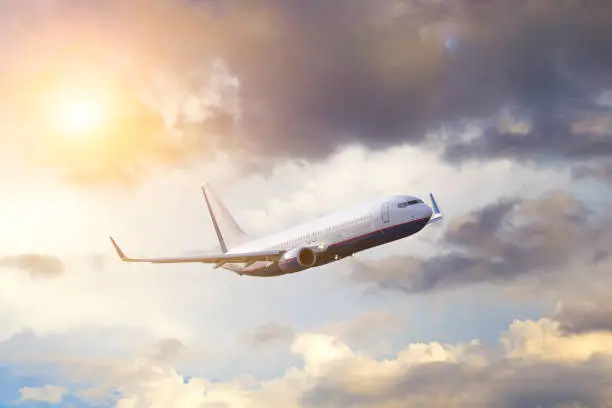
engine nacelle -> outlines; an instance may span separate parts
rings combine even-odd
[[[317,260],[317,256],[313,250],[309,248],[303,247],[301,248],[297,248],[287,251],[279,261],[278,264],[281,270],[287,273],[297,272],[314,266]]]

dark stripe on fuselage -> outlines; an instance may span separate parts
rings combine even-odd
[[[324,253],[317,253],[317,261],[313,267],[320,266],[331,262],[335,260],[336,255],[340,258],[346,257],[358,252],[378,246],[410,236],[420,231],[427,225],[430,217],[414,220],[404,223],[387,227],[339,242],[331,244]],[[260,277],[270,277],[282,275],[290,273],[282,270],[277,263],[273,263],[264,267],[243,273],[244,275]],[[291,261],[292,259],[285,261]]]

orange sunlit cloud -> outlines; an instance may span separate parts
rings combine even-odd
[[[101,182],[132,182],[150,170],[152,164],[173,164],[206,152],[205,144],[209,135],[196,130],[193,134],[176,136],[168,127],[158,107],[142,98],[142,85],[132,80],[137,69],[121,71],[111,64],[95,67],[88,63],[87,52],[80,58],[74,52],[64,59],[58,58],[57,67],[44,66],[37,72],[22,76],[14,99],[9,102],[21,132],[19,139],[22,143],[25,154],[37,164],[53,167],[74,182],[89,184]]]
[[[87,8],[66,7],[62,4],[28,8],[15,7],[15,19],[37,29],[28,31],[21,25],[0,27],[0,32],[12,41],[11,47],[4,55],[3,65],[0,69],[0,112],[3,116],[3,142],[35,169],[50,170],[71,181],[91,185],[101,183],[134,182],[161,166],[185,164],[213,153],[209,143],[217,136],[196,126],[181,132],[171,128],[166,111],[178,115],[185,99],[198,100],[202,90],[189,88],[189,79],[180,74],[172,87],[158,92],[152,78],[157,73],[172,79],[177,56],[167,50],[176,50],[179,55],[191,55],[191,51],[203,52],[202,35],[191,36],[191,42],[177,41],[176,36],[184,37],[184,30],[204,31],[203,15],[192,16],[172,1],[161,0],[155,7],[144,1],[113,0],[103,7],[106,12],[125,13],[131,17],[106,20]],[[206,75],[207,59],[197,64],[198,73]],[[206,112],[208,108],[205,96],[202,103],[196,103],[196,108]],[[198,111],[198,123],[214,116]],[[158,23],[163,20],[164,28]]]
[[[58,80],[53,85],[50,92],[41,92],[39,98],[43,111],[36,112],[39,117],[45,117],[42,143],[46,148],[40,151],[38,159],[65,169],[73,180],[87,181],[107,179],[115,181],[117,178],[130,179],[142,160],[150,157],[155,150],[170,147],[165,145],[161,148],[160,143],[170,142],[161,117],[142,102],[131,87],[117,78],[101,78],[86,80]]]

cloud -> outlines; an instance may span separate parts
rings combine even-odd
[[[469,160],[491,160],[508,158],[523,162],[537,162],[542,159],[553,163],[563,159],[578,162],[609,159],[612,153],[611,130],[599,130],[581,131],[573,129],[574,121],[578,121],[572,114],[566,115],[564,111],[562,118],[552,118],[548,116],[535,118],[530,130],[526,132],[503,132],[493,127],[484,130],[478,137],[466,142],[451,144],[445,149],[444,156],[447,160],[454,162]],[[589,175],[590,171],[580,171],[583,166],[578,166],[578,175]],[[603,115],[608,119],[610,113],[606,111]],[[606,172],[605,171],[595,172],[600,176]]]
[[[609,353],[605,349],[612,339],[610,335],[602,336],[601,344],[594,344],[587,338],[566,338],[560,335],[554,322],[544,319],[539,321],[515,322],[500,339],[506,346],[504,353],[491,355],[478,341],[454,346],[434,342],[427,344],[410,344],[394,358],[379,361],[354,353],[340,343],[328,341],[322,336],[306,335],[294,344],[294,351],[301,353],[305,361],[304,372],[317,378],[313,386],[305,387],[300,397],[301,407],[320,406],[326,407],[345,406],[383,407],[390,406],[489,406],[493,404],[500,407],[531,406],[553,406],[564,403],[578,402],[591,406],[598,406],[609,397],[601,391],[601,379],[610,377]],[[570,349],[579,352],[574,354],[563,354]]]
[[[562,330],[566,333],[572,333],[579,334],[606,331],[612,331],[612,305],[605,293],[601,293],[589,296],[583,293],[582,299],[571,299],[567,302],[563,303],[557,313],[555,319],[560,322]]]
[[[257,348],[269,345],[278,342],[289,340],[291,340],[294,334],[294,330],[290,327],[275,322],[271,322],[258,327],[251,333],[247,336],[250,345]]]
[[[341,340],[352,346],[364,347],[370,350],[375,349],[379,350],[388,345],[382,338],[405,328],[405,322],[398,317],[385,310],[367,310],[351,319],[343,321],[328,322],[321,325],[315,330],[319,332]],[[296,330],[292,327],[275,322],[271,322],[260,326],[251,332],[240,337],[255,348],[263,347],[273,344],[277,346],[294,340],[297,334]]]
[[[63,261],[54,256],[39,254],[23,254],[19,255],[7,256],[0,257],[0,267],[11,268],[16,268],[27,272],[31,278],[44,278],[55,277],[61,275],[65,272],[65,266]]]
[[[548,192],[535,199],[502,198],[495,203],[451,221],[443,240],[445,250],[428,259],[421,259],[411,256],[396,256],[383,261],[359,262],[352,276],[357,281],[370,283],[378,287],[398,290],[408,293],[424,292],[469,284],[513,281],[522,278],[531,277],[550,284],[547,275],[571,272],[574,267],[584,270],[604,262],[608,259],[608,249],[612,241],[610,212],[599,215],[592,215],[581,202],[568,193],[557,190]]]
[[[605,406],[612,396],[604,385],[612,378],[612,333],[564,335],[556,321],[544,318],[539,320],[514,321],[500,337],[501,348],[488,347],[475,340],[466,343],[446,344],[437,342],[408,344],[398,352],[381,360],[356,351],[334,336],[317,331],[297,333],[290,350],[300,357],[303,364],[289,367],[282,376],[266,380],[259,380],[250,376],[239,377],[232,381],[214,381],[196,376],[184,377],[170,364],[163,364],[153,359],[98,361],[87,359],[69,362],[67,373],[82,380],[105,385],[107,392],[117,390],[116,407],[159,406],[170,407],[235,406],[266,407],[275,402],[283,406],[304,407],[416,407],[421,406],[444,407],[482,407],[494,405],[503,408],[526,407],[548,407]],[[89,395],[103,395],[92,389],[70,391],[84,399]]]
[[[159,341],[156,345],[141,353],[132,360],[128,360],[116,357],[67,357],[60,355],[50,355],[45,359],[38,359],[38,363],[45,363],[57,366],[60,374],[72,384],[76,381],[78,385],[72,394],[81,400],[96,405],[112,406],[115,392],[122,389],[130,389],[134,391],[147,393],[149,389],[154,390],[157,386],[166,387],[160,383],[166,383],[172,387],[166,389],[169,393],[156,404],[163,404],[164,398],[168,397],[170,406],[174,406],[170,401],[174,400],[179,401],[183,398],[179,395],[173,395],[172,382],[167,379],[168,373],[174,372],[174,367],[178,362],[179,353],[184,347],[180,341],[170,338]],[[128,398],[118,402],[116,406],[130,407]]]
[[[102,350],[117,345],[107,340],[102,346],[97,340],[101,337],[92,334],[85,336],[86,343],[73,343],[74,338],[94,330],[111,331],[114,339],[123,344],[132,343],[123,334],[126,330],[137,339],[148,336],[161,337],[186,336],[190,329],[180,322],[184,313],[176,312],[177,301],[166,301],[169,285],[151,278],[151,271],[140,271],[142,277],[128,278],[120,263],[103,271],[91,266],[90,258],[87,256],[80,260],[71,258],[71,273],[62,274],[60,279],[39,279],[44,277],[57,276],[54,261],[44,268],[37,263],[30,263],[28,273],[38,280],[24,278],[25,274],[9,273],[2,274],[2,291],[0,295],[3,305],[0,316],[4,323],[0,331],[0,339],[6,339],[28,327],[40,336],[47,336],[53,333],[72,333],[69,340],[64,340],[65,344],[76,350],[90,346],[87,342],[93,341],[92,347]],[[14,260],[11,267],[18,267]]]
[[[403,328],[403,322],[396,316],[384,310],[369,310],[348,321],[325,324],[320,330],[323,332],[344,340],[357,339],[373,334],[380,330],[397,330]]]
[[[167,98],[165,94],[155,95],[155,82],[151,86],[152,97],[139,90],[137,86],[121,78],[120,73],[101,75],[101,79],[97,78],[95,86],[103,88],[104,92],[87,90],[90,80],[83,80],[85,91],[96,92],[109,111],[104,123],[82,134],[72,135],[54,125],[55,117],[31,123],[31,117],[49,115],[44,111],[32,105],[43,104],[44,109],[63,102],[61,92],[58,101],[53,100],[54,96],[47,88],[56,87],[62,89],[67,86],[66,74],[54,74],[44,80],[44,85],[37,86],[37,92],[17,107],[11,106],[14,111],[13,120],[19,121],[16,132],[20,138],[5,142],[17,146],[21,155],[37,165],[57,169],[68,181],[82,185],[120,182],[130,184],[139,181],[156,169],[156,165],[169,166],[194,164],[193,160],[205,158],[211,160],[215,158],[215,137],[207,137],[208,133],[216,134],[220,131],[212,128],[199,130],[197,134],[188,128],[176,129],[160,99]],[[184,103],[191,104],[188,113],[205,118],[210,112],[217,111],[224,115],[223,106],[216,106],[224,101],[214,101],[224,96],[216,94],[225,84],[212,81],[215,76],[230,74],[219,72],[218,64],[214,63],[201,67],[202,75],[209,74],[211,84]],[[207,99],[207,95],[216,95],[212,102]],[[86,103],[77,96],[76,103]],[[37,143],[36,148],[32,148],[32,143]]]
[[[158,347],[152,355],[156,359],[162,362],[173,362],[179,355],[182,349],[185,347],[179,339],[172,338],[162,340],[158,343]]]
[[[607,141],[586,136],[600,133],[568,130],[570,126],[608,110],[598,96],[610,86],[610,4],[603,0],[587,5],[573,1],[512,4],[502,0],[484,3],[467,2],[366,1],[308,2],[270,0],[256,3],[240,0],[225,2],[222,11],[205,2],[159,1],[154,8],[142,1],[116,0],[76,7],[71,0],[26,6],[17,1],[3,3],[2,36],[12,40],[3,52],[7,61],[2,70],[6,94],[21,96],[6,101],[7,128],[21,132],[6,132],[35,160],[63,171],[75,182],[136,181],[156,164],[181,167],[212,158],[217,151],[230,151],[236,159],[253,161],[243,166],[260,170],[267,167],[260,156],[320,159],[351,143],[378,149],[403,143],[421,144],[429,133],[443,130],[457,141],[457,130],[472,119],[496,122],[499,111],[510,106],[519,118],[533,122],[534,132],[523,139],[489,131],[463,149],[449,148],[450,157],[569,155],[575,157],[603,156],[609,150]],[[119,93],[113,97],[119,113],[112,126],[86,142],[60,141],[47,128],[33,127],[44,91],[51,85],[79,77],[95,78],[94,86]]]
[[[237,218],[249,232],[262,233],[274,231],[313,216],[317,216],[375,196],[407,192],[426,198],[428,191],[434,191],[449,220],[461,215],[475,207],[496,199],[501,194],[522,195],[550,187],[565,188],[568,184],[568,177],[559,171],[527,169],[513,163],[488,163],[481,166],[469,165],[459,174],[453,166],[439,160],[434,152],[424,152],[417,147],[407,144],[375,152],[359,146],[348,147],[332,155],[324,163],[289,160],[277,163],[270,175],[266,178],[253,174],[248,177],[237,178],[229,189],[226,183],[217,183],[224,187],[220,191],[221,198],[230,206],[242,202],[242,195],[247,191],[254,197],[268,197],[236,211]],[[452,186],[448,182],[449,178],[453,180]],[[353,177],[357,172],[362,176]]]
[[[334,337],[346,343],[356,350],[366,350],[370,352],[383,353],[387,353],[392,348],[389,343],[394,334],[401,333],[407,329],[407,324],[396,315],[386,310],[368,310],[349,320],[337,322],[331,322],[323,324],[317,331]]]
[[[243,120],[259,145],[308,158],[323,155],[348,142],[360,142],[369,147],[389,146],[407,141],[421,143],[428,132],[445,125],[451,128],[459,121],[469,119],[494,119],[502,107],[518,106],[523,117],[539,117],[542,111],[565,112],[575,106],[579,112],[594,110],[593,100],[610,85],[609,65],[610,53],[605,52],[610,24],[599,12],[610,4],[600,1],[598,13],[576,2],[543,2],[536,7],[497,1],[480,4],[472,2],[406,2],[385,1],[376,3],[341,1],[334,4],[333,13],[321,1],[307,4],[270,2],[265,10],[251,9],[253,26],[258,17],[270,28],[260,31],[250,28],[251,37],[246,39],[237,34],[235,43],[223,47],[227,61],[241,79],[243,94],[247,101],[257,100],[263,107],[254,114],[247,108]],[[240,15],[239,2],[224,15],[228,22]],[[579,43],[598,44],[593,50],[586,51]],[[457,45],[449,50],[447,46],[449,38]],[[240,43],[240,55],[234,46]]]
[[[424,155],[415,147],[406,145],[377,152],[357,147],[343,150],[326,162],[317,164],[288,161],[277,166],[270,180],[254,174],[229,183],[223,183],[224,165],[214,168],[206,166],[199,173],[169,172],[118,200],[116,196],[74,190],[62,199],[57,189],[45,190],[33,195],[49,197],[44,203],[31,199],[32,188],[25,189],[21,199],[10,200],[14,208],[27,208],[33,217],[27,217],[28,230],[37,231],[40,223],[55,223],[57,228],[47,228],[34,234],[23,234],[23,223],[11,227],[21,232],[19,240],[6,239],[12,254],[25,245],[33,251],[43,248],[52,253],[80,251],[84,254],[105,253],[110,259],[103,271],[93,268],[89,256],[69,254],[72,273],[48,282],[32,282],[17,274],[4,274],[3,287],[2,337],[6,338],[28,326],[49,345],[28,346],[25,352],[21,337],[14,336],[11,351],[3,355],[39,356],[43,350],[56,351],[70,356],[124,354],[146,342],[162,337],[175,337],[198,355],[192,360],[181,358],[190,371],[177,370],[190,376],[200,374],[212,379],[227,378],[237,373],[256,373],[259,378],[276,375],[286,367],[287,353],[282,351],[290,339],[275,342],[269,347],[253,350],[235,342],[236,335],[266,322],[290,323],[295,333],[314,326],[319,329],[331,320],[337,322],[324,328],[355,352],[368,351],[391,356],[399,337],[435,338],[437,330],[447,330],[446,336],[461,336],[444,321],[423,314],[427,307],[427,298],[416,307],[409,300],[387,295],[362,299],[358,285],[346,285],[347,264],[330,265],[326,273],[304,273],[283,279],[259,281],[238,279],[232,274],[210,272],[208,267],[200,265],[165,267],[123,264],[116,258],[106,236],[109,231],[123,242],[127,250],[139,254],[179,254],[187,248],[216,246],[216,238],[199,191],[194,185],[211,174],[221,187],[222,196],[247,230],[256,234],[283,227],[295,221],[382,194],[392,194],[404,191],[424,197],[429,188],[436,192],[449,221],[469,209],[495,198],[499,193],[520,194],[528,184],[535,191],[564,181],[563,175],[520,168],[511,163],[490,163],[481,167],[474,166],[459,174],[429,153]],[[344,317],[373,306],[386,309],[408,321],[410,330],[400,331],[376,318],[356,318],[354,328],[341,329]],[[438,247],[422,244],[417,239],[362,255],[360,259],[383,256],[386,252],[419,253],[419,244],[427,247],[425,253],[437,251]],[[444,224],[441,229],[433,228],[421,237],[430,238],[448,226]],[[70,220],[61,217],[67,206],[72,210]],[[224,312],[201,314],[201,310],[215,310]],[[293,290],[296,284],[302,289],[297,293]],[[353,177],[361,171],[364,177]]]
[[[9,1],[2,4],[2,36],[11,39],[12,45],[3,50],[8,61],[2,68],[0,86],[10,98],[0,97],[0,107],[3,113],[0,124],[4,131],[3,143],[23,161],[57,172],[63,178],[80,185],[97,185],[109,183],[136,183],[160,168],[190,166],[203,159],[213,160],[218,150],[236,149],[227,133],[234,132],[240,118],[239,81],[206,44],[204,27],[212,15],[169,0],[164,0],[152,9],[145,2],[116,0],[103,5],[91,4],[87,7],[76,7],[72,1],[61,1],[50,4],[37,3],[26,6],[23,2]],[[92,106],[102,119],[86,130],[73,132],[66,128],[66,117],[79,106]],[[181,64],[181,60],[193,55],[199,56],[198,62],[188,66]],[[106,18],[111,15],[117,26],[109,27]],[[23,28],[30,25],[39,27],[36,32]],[[134,22],[139,20],[142,29],[135,29]],[[192,122],[199,123],[198,129],[193,129]],[[186,41],[191,34],[195,40]],[[166,23],[168,30],[160,28]]]
[[[21,396],[19,402],[32,401],[36,401],[45,402],[53,404],[58,404],[62,402],[63,397],[68,391],[66,388],[49,385],[42,387],[24,387],[19,390]]]
[[[600,180],[606,182],[612,179],[612,163],[599,163],[595,162],[595,164],[585,165],[577,165],[573,167],[572,172],[574,177],[579,180],[590,179],[588,178]]]

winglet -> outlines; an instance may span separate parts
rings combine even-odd
[[[429,223],[435,222],[438,221],[443,218],[443,215],[432,193],[429,193],[430,200],[432,205],[433,213],[432,217],[430,218]]]
[[[112,243],[117,254],[122,261],[129,261],[129,259],[124,253],[112,237],[109,237]]]
[[[432,203],[433,211],[434,209],[434,214],[440,214],[441,216],[441,212],[434,197],[432,193],[429,193],[430,199]]]

